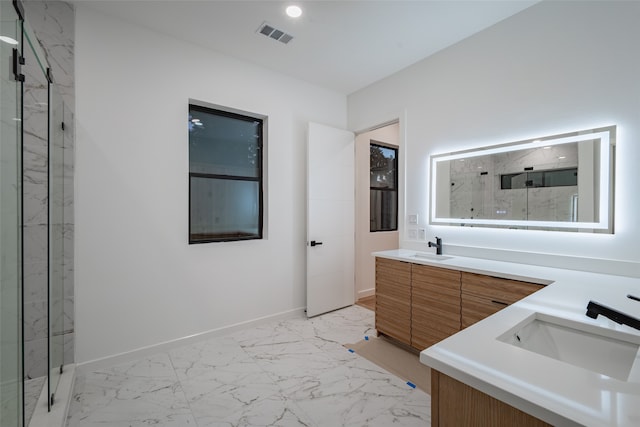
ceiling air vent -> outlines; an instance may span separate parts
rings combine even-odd
[[[257,32],[266,36],[273,39],[285,44],[289,43],[293,38],[293,36],[284,32],[284,31],[277,29],[265,22],[258,28]]]

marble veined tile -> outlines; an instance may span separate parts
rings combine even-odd
[[[313,385],[307,383],[307,388],[298,390],[294,395],[294,400],[312,419],[319,426],[354,426],[377,425],[381,426],[398,425],[428,425],[429,415],[429,402],[426,394],[410,387],[402,381],[355,354],[356,363],[340,366],[333,370],[321,374]]]
[[[354,422],[348,422],[344,424],[347,427],[387,427],[391,426],[416,427],[431,426],[430,403],[429,395],[416,389],[416,393],[421,393],[423,398],[420,406],[409,406],[403,403],[397,405],[374,414],[365,414],[365,419],[360,419]]]
[[[68,427],[108,426],[113,427],[150,425],[212,427],[259,426],[354,427],[425,426],[430,424],[430,405],[429,396],[355,353],[349,352],[342,344],[359,341],[364,335],[373,333],[373,312],[360,307],[349,308],[310,319],[297,318],[269,323],[191,344],[151,357],[84,374],[76,380],[74,399],[69,410]]]
[[[306,339],[314,338],[343,345],[342,344],[357,342],[363,339],[365,335],[373,335],[375,332],[374,326],[375,322],[374,312],[359,306],[354,305],[346,308],[309,319],[292,319],[285,322],[288,329],[299,334]]]
[[[202,419],[222,421],[231,417],[235,414],[245,412],[262,400],[269,399],[280,396],[280,391],[278,386],[269,375],[263,372],[243,372],[222,370],[217,376],[209,376],[205,379],[192,379],[181,382],[188,402],[194,416],[198,421]]]
[[[198,427],[264,427],[268,426],[281,427],[297,427],[295,426],[308,427],[317,426],[306,413],[299,408],[296,404],[287,399],[282,396],[275,395],[258,401],[245,407],[240,411],[231,414],[222,420],[210,417],[197,417]]]
[[[179,380],[187,380],[195,378],[204,378],[217,375],[216,370],[221,369],[233,369],[233,367],[239,366],[243,369],[251,370],[251,366],[243,366],[243,362],[248,362],[248,365],[255,363],[235,339],[225,337],[219,337],[175,349],[169,353],[172,364]]]
[[[173,369],[168,354],[159,354],[148,358],[89,373],[77,379],[74,391],[74,399],[70,408],[68,426],[79,427],[96,425],[123,426],[146,426],[150,425],[179,426],[196,425],[182,388]]]
[[[238,331],[230,335],[234,339],[244,348],[258,347],[276,344],[282,344],[299,342],[304,339],[297,329],[288,321],[268,323],[249,329]]]
[[[47,375],[48,368],[47,363],[47,346],[48,340],[46,337],[27,341],[24,342],[23,359],[24,357],[24,375],[26,379],[41,377]]]

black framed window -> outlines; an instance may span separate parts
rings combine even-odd
[[[512,189],[533,188],[548,187],[571,186],[577,186],[577,178],[578,172],[577,168],[567,168],[565,169],[560,169],[540,171],[531,171],[509,174],[504,174],[500,176],[501,184],[501,189]]]
[[[372,142],[370,145],[370,232],[385,231],[393,231],[397,230],[398,194],[398,188],[397,184],[398,178],[397,161],[398,149],[378,144]]]
[[[263,235],[263,172],[262,163],[263,141],[263,118],[189,104],[189,243],[198,243],[260,239]]]

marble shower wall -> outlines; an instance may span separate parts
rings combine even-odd
[[[450,217],[458,218],[521,220],[537,220],[570,221],[572,216],[572,198],[578,194],[578,187],[574,186],[509,189],[501,189],[501,174],[521,173],[528,167],[535,166],[535,170],[548,170],[578,167],[578,144],[563,144],[544,149],[521,150],[451,161],[450,166],[451,191],[450,196]]]
[[[47,273],[47,223],[48,219],[47,172],[47,86],[42,71],[33,58],[27,56],[24,71],[25,75],[24,110],[24,153],[23,157],[24,179],[24,294],[25,367],[24,374],[28,379],[47,375]],[[23,3],[25,11],[25,21],[35,35],[34,43],[41,52],[42,60],[50,67],[54,82],[66,105],[65,116],[65,136],[63,150],[64,165],[63,176],[63,224],[59,224],[64,241],[63,266],[64,298],[54,301],[53,313],[59,312],[64,317],[51,319],[55,323],[63,323],[65,364],[73,362],[74,332],[73,258],[74,224],[73,205],[74,147],[75,143],[73,117],[75,110],[74,75],[74,9],[70,4],[59,1],[27,1]]]

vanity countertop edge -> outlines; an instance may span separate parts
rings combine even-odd
[[[414,250],[398,249],[372,253],[377,257],[542,284],[547,286],[491,316],[422,351],[419,357],[422,363],[543,420],[557,426],[632,426],[640,425],[640,383],[620,380],[528,351],[498,340],[499,336],[528,318],[539,313],[601,328],[603,336],[616,331],[626,334],[640,336],[640,331],[614,322],[602,316],[592,319],[586,316],[586,306],[592,300],[640,318],[640,302],[627,298],[629,294],[640,295],[640,279],[636,278],[475,258],[454,256],[442,260],[416,259]]]

